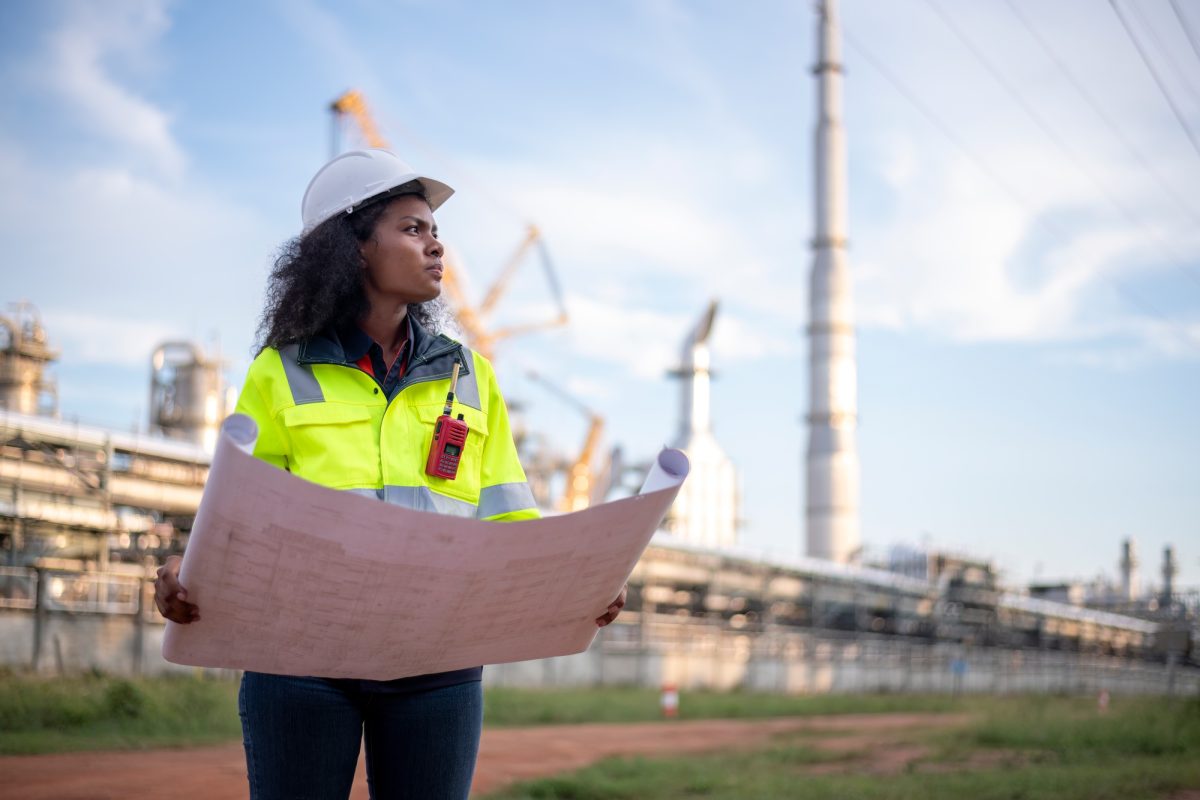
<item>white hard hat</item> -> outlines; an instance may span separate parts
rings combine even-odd
[[[367,201],[392,192],[407,184],[415,181],[431,208],[435,210],[453,194],[454,190],[444,183],[419,174],[408,164],[389,151],[380,149],[368,149],[342,153],[324,165],[310,181],[302,201],[302,218],[305,233],[310,231],[323,222],[340,213],[350,213]]]

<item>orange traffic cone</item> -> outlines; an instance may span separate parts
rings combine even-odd
[[[679,698],[679,693],[674,683],[667,682],[663,684],[660,700],[660,704],[662,715],[666,718],[674,718],[678,716]]]

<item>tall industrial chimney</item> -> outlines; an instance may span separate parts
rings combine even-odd
[[[841,123],[841,72],[839,31],[834,0],[821,0],[819,4],[819,56],[814,71],[818,79],[818,120],[815,139],[815,233],[812,243],[814,256],[810,282],[810,313],[808,331],[810,346],[810,400],[808,422],[806,517],[807,555],[845,563],[855,561],[860,557],[859,486],[859,464],[856,447],[857,389],[854,322],[851,280],[846,257],[846,166],[845,135]]]
[[[718,304],[713,300],[682,344],[680,367],[671,374],[681,380],[681,423],[674,446],[687,452],[691,467],[689,476],[674,502],[668,529],[683,540],[708,547],[728,547],[737,543],[737,493],[736,476],[732,463],[714,438],[711,423],[710,384],[711,380],[709,343]]]
[[[1139,564],[1136,551],[1136,543],[1134,539],[1128,538],[1122,542],[1122,556],[1120,562],[1122,601],[1127,602],[1133,602],[1137,600],[1138,588],[1137,568]]]
[[[1161,597],[1161,605],[1166,608],[1171,605],[1175,591],[1174,583],[1178,570],[1173,547],[1167,544],[1163,552],[1162,575],[1163,583]]]

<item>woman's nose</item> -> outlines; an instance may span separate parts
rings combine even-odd
[[[427,251],[430,255],[434,255],[439,257],[444,254],[444,247],[440,240],[432,239]]]

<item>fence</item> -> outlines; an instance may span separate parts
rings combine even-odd
[[[10,567],[0,567],[0,608],[27,609],[34,609],[36,605],[36,595],[38,582],[36,571],[31,569]]]
[[[489,684],[520,686],[659,685],[671,682],[682,688],[740,689],[788,693],[855,692],[1001,693],[1086,692],[1200,694],[1200,669],[1113,656],[1045,650],[976,647],[897,636],[767,626],[763,630],[739,631],[698,618],[628,612],[602,631],[589,651],[573,656],[491,666],[484,673]],[[115,674],[160,674],[189,670],[161,659],[162,619],[153,605],[153,582],[142,576],[0,567],[0,665],[60,674],[98,669]]]

